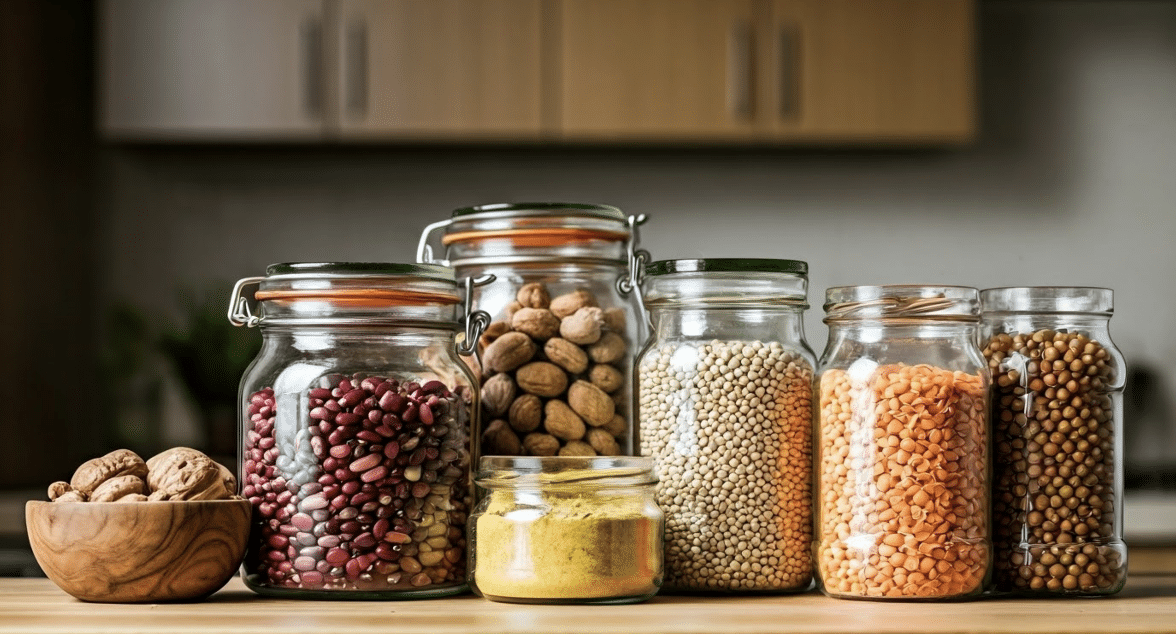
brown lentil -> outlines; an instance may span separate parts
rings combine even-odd
[[[994,491],[993,496],[994,570],[997,590],[1057,593],[1109,593],[1123,585],[1126,564],[1115,532],[1114,453],[1115,424],[1114,407],[1109,391],[1116,369],[1112,355],[1102,344],[1083,334],[1044,329],[1025,333],[999,333],[991,337],[983,349],[993,376]]]
[[[817,568],[827,593],[836,596],[942,598],[966,595],[980,590],[988,570],[987,522],[986,389],[984,377],[927,365],[882,365],[862,379],[836,368],[823,372],[818,383],[818,516]]]

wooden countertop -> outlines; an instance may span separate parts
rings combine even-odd
[[[139,605],[89,604],[74,600],[45,579],[0,579],[0,632],[56,633],[61,632],[219,632],[276,634],[381,631],[429,634],[515,632],[688,633],[711,634],[746,633],[877,633],[894,632],[947,634],[980,632],[1079,633],[1176,632],[1176,575],[1132,576],[1122,594],[1107,598],[1064,600],[999,599],[952,603],[888,603],[829,599],[815,592],[800,595],[765,597],[727,597],[659,596],[643,604],[620,606],[527,606],[494,603],[470,596],[430,600],[391,602],[305,601],[264,599],[247,590],[238,578],[204,603]]]

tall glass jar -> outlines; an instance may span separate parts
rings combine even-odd
[[[1040,595],[1104,595],[1120,591],[1126,579],[1127,550],[1122,538],[1123,515],[1122,398],[1126,364],[1108,335],[1114,300],[1110,289],[1062,287],[991,288],[982,292],[983,317],[981,337],[993,380],[994,499],[993,512],[995,586],[997,590]]]
[[[262,349],[243,377],[240,390],[241,492],[256,509],[242,574],[247,585],[260,594],[309,598],[409,598],[450,595],[465,590],[466,520],[471,500],[471,440],[468,433],[478,405],[475,380],[453,349],[461,299],[452,269],[425,265],[335,263],[270,265],[264,277],[242,279],[234,290],[228,318],[235,324],[261,327]],[[256,286],[256,315],[242,294],[247,286]],[[478,320],[467,314],[466,319],[476,333]]]
[[[666,589],[685,591],[734,592],[780,592],[805,590],[812,584],[811,533],[812,510],[811,391],[814,356],[804,339],[802,317],[807,305],[807,263],[791,260],[743,259],[657,261],[648,267],[644,297],[654,326],[651,338],[638,359],[640,453],[654,459],[660,476],[656,499],[666,514]]]
[[[475,483],[488,492],[471,515],[471,551],[469,581],[475,592],[490,600],[517,603],[635,603],[653,596],[661,585],[663,514],[654,501],[652,487],[656,480],[650,459],[631,457],[482,457]]]
[[[825,307],[829,336],[815,383],[816,412],[817,538],[815,545],[818,577],[824,592],[833,597],[892,599],[949,599],[981,593],[990,568],[989,512],[988,369],[976,343],[979,309],[978,292],[974,288],[912,285],[840,287],[827,290]]]
[[[583,456],[633,454],[632,362],[634,349],[644,338],[640,293],[635,291],[647,254],[636,250],[637,227],[645,217],[627,217],[616,208],[601,205],[538,203],[484,205],[454,211],[451,219],[432,224],[423,232],[418,253],[419,262],[436,262],[453,266],[461,277],[494,274],[498,281],[475,294],[475,305],[493,316],[493,321],[478,342],[478,359],[469,362],[481,371],[483,410],[481,448],[486,455]]]

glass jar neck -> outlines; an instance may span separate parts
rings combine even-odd
[[[295,300],[269,300],[261,302],[259,310],[262,318],[259,324],[265,329],[278,327],[287,328],[313,328],[330,327],[373,330],[407,328],[434,329],[451,332],[456,328],[458,305],[451,303],[413,303],[391,304],[385,302],[369,303],[361,301],[341,301],[326,299],[299,299]]]
[[[662,340],[683,339],[708,339],[782,341],[804,342],[803,319],[803,307],[761,306],[699,306],[676,304],[650,307],[650,317],[654,338]]]

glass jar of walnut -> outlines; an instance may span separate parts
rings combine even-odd
[[[817,511],[816,568],[824,592],[833,597],[931,600],[964,597],[982,592],[989,570],[987,396],[990,374],[975,342],[979,316],[977,291],[971,288],[938,286],[884,286],[829,288],[825,307],[830,338],[818,368],[816,431]]]
[[[617,208],[599,205],[552,203],[483,205],[454,211],[450,219],[426,227],[417,253],[418,261],[453,265],[459,277],[496,276],[496,282],[475,291],[475,305],[494,319],[477,343],[478,359],[466,358],[483,382],[480,454],[552,456],[632,455],[633,449],[632,363],[635,345],[643,340],[643,313],[637,288],[647,254],[636,249],[637,227],[645,217],[627,217]]]
[[[1112,312],[1112,290],[1099,288],[1023,287],[989,289],[982,292],[984,352],[993,376],[993,425],[994,481],[993,513],[995,586],[998,591],[1043,595],[1102,595],[1116,593],[1125,583],[1127,551],[1122,538],[1123,497],[1122,466],[1122,392],[1124,385],[1124,360],[1109,337],[1109,322]]]

